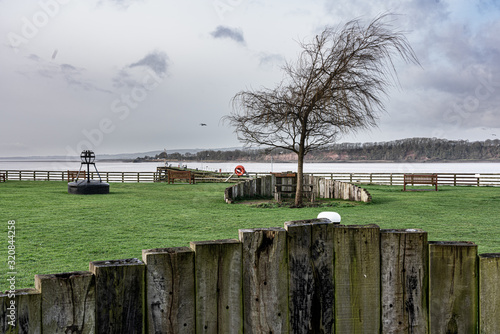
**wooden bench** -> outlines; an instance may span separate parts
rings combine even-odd
[[[82,180],[86,178],[86,172],[83,170],[79,172],[80,171],[69,171],[68,169],[67,174],[67,178],[68,182],[70,182],[75,181],[78,176],[78,179]],[[80,173],[79,175],[77,174]]]
[[[404,174],[404,186],[403,191],[406,191],[406,186],[407,184],[411,184],[412,186],[416,184],[425,185],[434,185],[435,187],[435,191],[438,191],[438,181],[437,174]]]
[[[0,173],[0,182],[6,182],[6,177],[5,173]]]
[[[168,183],[174,183],[175,179],[184,180],[188,180],[191,185],[191,183],[195,184],[195,179],[194,175],[195,174],[190,171],[186,171],[170,170],[169,168],[168,173]]]

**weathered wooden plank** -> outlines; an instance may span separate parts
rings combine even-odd
[[[144,302],[145,286],[145,266],[142,261],[135,259],[125,259],[121,260],[99,261],[90,263],[90,271],[95,274],[96,294],[96,333],[120,334],[125,333],[142,333],[145,331],[144,326],[145,319],[144,312],[145,306]]]
[[[379,333],[381,328],[380,313],[380,234],[378,225],[364,225],[334,226],[334,258],[335,306],[335,333]]]
[[[195,297],[194,274],[194,251],[187,247],[178,247],[176,248],[168,248],[143,250],[142,257],[146,265],[146,299],[148,332],[153,334],[160,333],[195,333]]]
[[[428,333],[428,249],[427,232],[419,229],[405,229],[401,230],[381,230],[380,238],[381,250],[381,289],[382,311],[382,333],[410,333],[414,334],[423,333]]]
[[[195,252],[196,318],[196,333],[243,333],[242,278],[242,244],[236,239],[211,241],[191,242],[190,246]]]
[[[312,237],[311,256],[315,281],[315,289],[313,303],[313,321],[315,328],[315,333],[334,333],[334,306],[335,308],[334,291],[334,248],[333,235],[334,225],[331,221],[312,222]]]
[[[288,333],[288,260],[286,242],[287,238],[285,229],[280,228],[271,228],[267,229],[239,229],[239,238],[242,244],[243,276],[244,333]]]
[[[500,278],[500,253],[491,253],[487,254],[479,254],[479,308],[480,310],[479,319],[480,334],[493,333],[500,333],[500,290],[499,286]]]
[[[42,334],[41,315],[41,293],[35,289],[20,289],[18,290],[8,291],[4,294],[0,293],[0,333],[11,334]]]
[[[478,286],[477,263],[477,245],[471,242],[452,242],[430,241],[429,246],[429,324],[430,333],[477,333],[478,323]]]
[[[95,333],[95,282],[94,275],[87,271],[79,271],[59,274],[39,275],[35,275],[35,286],[42,294],[41,310],[42,330],[43,333],[82,333]]]
[[[333,318],[334,314],[333,275],[333,223],[325,219],[285,222],[285,227],[287,231],[289,272],[289,305],[290,331],[294,333],[330,333],[333,329],[334,323]]]
[[[312,238],[311,224],[303,221],[285,222],[285,228],[287,231],[289,272],[289,310],[290,332],[295,334],[310,333],[313,327],[313,315],[314,277],[310,251],[311,250]]]

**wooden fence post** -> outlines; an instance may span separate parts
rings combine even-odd
[[[480,333],[500,333],[500,291],[499,287],[500,277],[500,253],[491,253],[487,254],[480,254],[479,257],[479,319]]]
[[[381,230],[381,283],[382,319],[382,333],[428,333],[428,247],[427,232],[419,229],[409,230]]]
[[[95,323],[95,284],[94,275],[87,271],[79,271],[59,274],[39,275],[35,275],[35,287],[42,293],[41,310],[42,332],[45,333],[61,334],[72,333],[91,334],[96,332]]]
[[[196,333],[243,333],[242,278],[242,250],[241,243],[234,239],[222,240],[191,242],[190,246],[195,252],[196,318]]]
[[[4,294],[0,293],[0,333],[9,334],[27,333],[28,334],[38,334],[42,332],[41,319],[41,293],[35,289],[20,289],[14,291],[12,296],[10,291],[8,291]]]
[[[143,260],[147,264],[146,269],[146,298],[148,333],[195,333],[195,296],[194,273],[194,251],[187,247],[179,247],[177,248],[151,249],[141,251]]]
[[[317,319],[317,323],[318,332],[333,333],[335,328],[334,315],[335,302],[334,299],[334,249],[333,234],[334,226],[338,226],[338,223],[314,221],[312,224],[312,242],[311,255],[315,280],[315,296],[313,308],[313,319]]]
[[[429,241],[429,323],[430,333],[477,333],[478,321],[478,301],[477,246],[471,242],[453,242]]]
[[[124,259],[120,260],[102,261],[90,262],[90,271],[95,274],[96,294],[96,333],[107,333],[111,334],[132,333],[144,333],[144,310],[145,312],[144,297],[145,265],[139,259]]]
[[[268,229],[239,229],[239,238],[242,243],[243,273],[243,297],[244,319],[244,333],[288,333],[288,276],[287,235],[285,230],[281,228],[270,228]]]
[[[308,333],[312,332],[313,324],[313,316],[312,312],[314,292],[314,285],[313,268],[311,264],[311,257],[310,253],[312,237],[311,225],[307,223],[295,222],[287,222],[284,227],[287,231],[289,274],[289,322],[290,332],[296,334]]]
[[[287,231],[289,274],[289,301],[290,333],[332,333],[334,326],[333,263],[333,223],[324,219],[285,222],[285,227]]]
[[[379,333],[381,327],[380,288],[380,230],[377,225],[371,224],[369,225],[359,225],[339,226],[334,229],[334,271],[335,293],[335,327],[336,333]]]

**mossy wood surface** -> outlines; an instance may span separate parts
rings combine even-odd
[[[285,227],[288,232],[289,289],[290,331],[294,333],[330,333],[333,329],[334,304],[333,287],[333,224],[327,220],[317,219],[310,220],[286,222]]]
[[[429,246],[429,309],[430,313],[429,324],[431,334],[446,333],[477,333],[478,327],[478,302],[477,245],[471,242],[442,242],[430,241]]]
[[[479,298],[480,302],[479,306],[480,312],[479,318],[481,334],[492,333],[500,333],[500,254],[498,253],[479,254]]]
[[[41,320],[41,294],[38,290],[32,288],[16,290],[12,299],[8,290],[5,294],[0,293],[0,333],[11,334],[41,334],[42,323]],[[11,314],[12,305],[15,305],[15,321],[7,316]],[[11,325],[13,320],[14,327]]]
[[[380,291],[380,228],[376,225],[370,224],[368,225],[359,225],[339,226],[334,228],[334,243],[335,257],[334,261],[335,269],[334,273],[335,291],[335,333],[379,333],[381,328]]]
[[[96,285],[96,333],[121,334],[125,333],[132,334],[144,332],[144,314],[145,310],[144,299],[145,265],[140,261],[136,259],[125,259],[123,260],[99,261],[90,263],[90,271],[94,273]]]

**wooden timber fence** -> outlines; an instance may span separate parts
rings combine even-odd
[[[11,291],[0,296],[0,333],[103,333],[107,334],[150,333],[294,333],[500,333],[500,254],[477,254],[477,245],[471,242],[428,241],[426,232],[420,229],[382,230],[376,225],[339,225],[324,219],[286,222],[283,228],[240,229],[239,239],[193,242],[187,247],[142,250],[142,260],[134,259],[91,262],[88,271],[35,276],[35,288]]]
[[[371,202],[371,196],[367,190],[354,184],[316,176],[311,174],[304,175],[304,184],[308,184],[313,185],[314,198],[331,198],[349,200],[354,201]],[[273,175],[265,175],[256,178],[239,182],[236,184],[226,188],[224,196],[226,203],[231,203],[239,199],[264,198],[273,196],[275,191],[276,179]]]
[[[403,185],[405,173],[309,173],[305,174],[351,183],[360,184]],[[438,185],[465,186],[500,186],[500,173],[438,173]],[[67,181],[68,171],[51,171],[29,170],[0,170],[0,174],[4,174],[6,180],[31,181]],[[106,182],[155,182],[160,179],[160,175],[156,172],[100,172],[101,178]],[[214,176],[205,178],[197,177],[196,182],[223,182],[229,179],[230,173],[217,173],[221,176],[216,178],[214,172]],[[257,177],[267,175],[270,173],[247,173],[252,177]],[[91,179],[98,179],[97,173],[91,171],[90,175]],[[237,182],[242,178],[232,178],[228,181]]]

